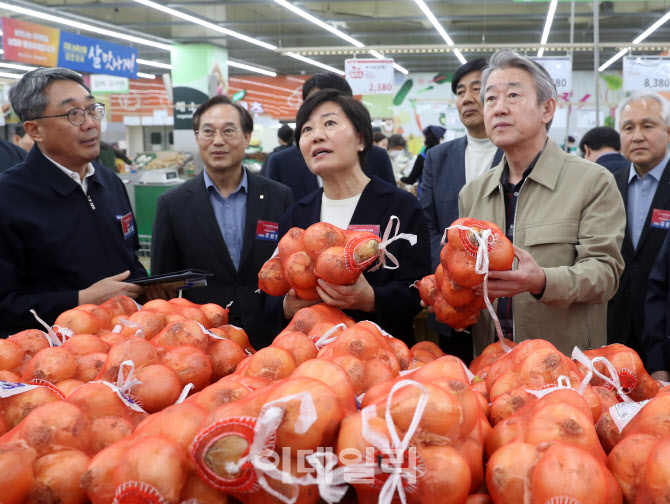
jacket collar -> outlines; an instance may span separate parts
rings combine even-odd
[[[561,169],[557,167],[556,158],[565,154],[558,144],[549,137],[544,149],[528,178],[540,184],[545,186],[551,190],[555,189]],[[503,156],[500,163],[493,169],[493,174],[489,179],[485,191],[485,196],[497,190],[501,183],[503,171],[506,163],[506,156]]]
[[[56,191],[60,196],[66,196],[70,194],[74,191],[82,187],[69,177],[40,151],[36,143],[28,154],[24,162],[26,166],[33,170],[36,174],[39,177]],[[99,171],[101,168],[97,167],[92,175],[88,178],[89,184],[100,184]]]

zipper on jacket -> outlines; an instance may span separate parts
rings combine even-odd
[[[86,198],[87,198],[91,208],[92,208],[93,212],[94,210],[95,212],[96,208],[91,198],[88,194],[86,194]]]
[[[515,235],[517,224],[517,213],[519,204],[519,200],[521,192],[527,180],[527,177],[522,183],[522,185],[519,189],[517,197],[517,202],[515,206],[514,218],[514,222],[512,232],[512,243],[515,244]],[[511,303],[512,303],[513,319],[512,341],[516,343],[516,327],[515,304],[512,296]],[[499,185],[499,189],[503,198],[503,204],[504,202],[504,192],[501,185]],[[508,227],[505,221],[505,229]]]

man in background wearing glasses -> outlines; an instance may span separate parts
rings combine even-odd
[[[192,124],[204,169],[194,178],[162,194],[158,201],[152,237],[151,270],[153,275],[179,270],[195,268],[211,271],[214,275],[209,279],[207,287],[184,291],[186,298],[197,303],[213,302],[224,306],[232,301],[229,314],[229,322],[243,328],[247,333],[253,346],[259,348],[269,345],[275,336],[264,316],[264,294],[256,293],[258,286],[258,273],[265,261],[271,257],[277,245],[279,219],[293,201],[291,190],[283,185],[251,172],[242,163],[253,129],[253,120],[248,111],[238,103],[234,103],[226,96],[215,96],[204,103],[194,113]]]
[[[124,295],[134,298],[141,294],[141,288],[123,280],[146,276],[146,271],[135,255],[139,247],[132,210],[124,185],[116,175],[102,165],[91,163],[99,153],[101,124],[105,111],[103,105],[96,102],[79,74],[62,68],[42,68],[26,73],[9,92],[10,103],[35,144],[24,161],[0,175],[0,315],[0,336],[6,336],[28,328],[39,327],[29,310],[34,308],[38,315],[51,324],[61,312],[81,304],[99,304],[116,295]]]

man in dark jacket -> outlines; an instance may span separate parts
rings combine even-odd
[[[123,280],[147,276],[136,255],[139,246],[132,210],[124,185],[118,177],[103,166],[92,162],[99,153],[101,120],[104,115],[104,106],[96,102],[79,74],[62,68],[41,68],[27,73],[10,91],[10,103],[35,143],[25,161],[0,175],[0,323],[0,333],[4,336],[32,327],[39,327],[29,311],[33,309],[50,324],[59,314],[80,304],[99,304],[116,295],[124,295],[136,298],[143,289]]]
[[[0,172],[3,172],[24,160],[27,154],[23,149],[12,143],[0,138]]]
[[[452,92],[456,95],[459,116],[467,132],[464,136],[438,145],[426,153],[425,165],[422,177],[422,189],[419,199],[425,213],[430,232],[432,265],[434,270],[439,263],[442,236],[446,227],[459,217],[458,206],[458,195],[465,183],[475,178],[499,163],[502,157],[502,151],[492,144],[486,135],[480,91],[482,71],[486,65],[486,59],[477,59],[469,61],[457,69],[451,83]],[[440,336],[440,345],[444,351],[460,357],[468,363],[473,358],[472,339],[465,333],[455,334],[449,326],[436,322],[432,313],[428,318],[430,327],[437,330]]]
[[[644,304],[651,270],[670,226],[670,154],[667,146],[670,139],[670,104],[664,97],[652,92],[640,92],[632,95],[622,102],[617,111],[623,153],[631,162],[630,168],[621,170],[614,175],[626,209],[627,224],[621,251],[625,262],[625,266],[616,295],[608,302],[607,343],[622,343],[636,350],[647,366],[654,363],[655,352],[642,343],[645,308]],[[652,366],[650,372],[659,371]]]
[[[580,149],[585,159],[595,162],[607,168],[610,172],[615,173],[620,170],[630,168],[631,163],[625,157],[620,154],[621,144],[619,133],[611,127],[602,126],[594,128],[585,133],[580,142]]]
[[[258,288],[258,273],[263,265],[272,255],[277,245],[279,219],[293,202],[290,190],[284,186],[252,172],[242,165],[245,150],[249,143],[253,129],[253,120],[249,112],[226,96],[215,96],[199,107],[193,117],[193,128],[204,168],[198,176],[161,195],[158,202],[152,237],[151,270],[153,275],[187,269],[199,269],[211,271],[213,276],[205,287],[184,291],[184,296],[195,303],[213,302],[224,306],[231,302],[229,317],[229,323],[242,327],[247,333],[253,346],[258,349],[271,344],[275,335],[264,314],[265,294],[255,292]]]
[[[310,172],[298,147],[294,146],[272,155],[268,163],[267,177],[288,186],[292,191],[295,201],[298,201],[319,188],[321,184],[316,175]],[[370,178],[375,175],[392,184],[397,186],[389,156],[386,150],[374,145],[366,158],[366,166],[362,167],[365,174]],[[351,88],[344,78],[332,73],[318,73],[303,83],[302,94],[303,100],[320,89],[337,89],[347,95],[352,96]]]
[[[278,130],[277,137],[279,145],[272,150],[267,156],[264,161],[260,171],[260,175],[267,176],[268,167],[270,158],[274,154],[290,148],[293,144],[294,138],[294,130],[287,124],[283,124]]]

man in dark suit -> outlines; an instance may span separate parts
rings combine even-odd
[[[622,255],[625,261],[625,268],[621,277],[618,292],[608,304],[608,343],[622,343],[638,351],[643,360],[650,362],[649,350],[642,343],[644,320],[644,305],[651,269],[670,227],[670,156],[667,145],[670,140],[670,103],[663,97],[653,92],[635,93],[621,103],[617,111],[623,155],[632,162],[630,169],[617,171],[615,178],[626,208],[627,222],[622,248]],[[649,369],[652,373],[658,369]]]
[[[319,188],[321,184],[316,175],[310,172],[298,147],[294,145],[288,149],[272,154],[268,162],[267,177],[288,186],[292,191],[295,200],[298,201]],[[374,145],[366,158],[366,166],[362,167],[365,174],[370,178],[375,175],[396,186],[392,165],[387,151]],[[333,73],[317,73],[303,84],[302,93],[303,101],[312,94],[321,89],[337,89],[347,95],[352,96],[351,88],[345,79]]]
[[[625,157],[620,154],[621,145],[619,133],[611,127],[602,126],[594,128],[585,133],[580,142],[580,149],[584,158],[607,168],[610,172],[615,173],[620,170],[630,168],[631,163]]]
[[[12,143],[0,138],[0,173],[23,161],[27,154],[23,149]]]
[[[241,105],[234,103],[226,96],[217,96],[210,99],[198,108],[193,117],[193,127],[204,169],[198,176],[161,195],[158,201],[152,238],[151,273],[158,274],[193,268],[211,271],[214,275],[205,287],[184,291],[185,298],[197,303],[214,302],[224,306],[232,301],[228,322],[242,327],[247,333],[253,346],[259,348],[269,345],[275,336],[263,314],[264,306],[264,294],[256,293],[258,286],[258,273],[265,261],[270,258],[276,248],[279,218],[293,202],[290,190],[282,185],[251,172],[242,165],[245,150],[249,143],[253,129],[253,118]]]
[[[476,59],[468,62],[458,68],[454,75],[451,83],[452,91],[457,97],[457,107],[461,121],[467,130],[467,135],[439,145],[427,151],[422,179],[422,191],[419,198],[428,222],[430,232],[432,264],[434,270],[440,262],[441,240],[445,229],[459,217],[458,202],[458,194],[465,184],[499,163],[503,152],[490,142],[486,134],[483,115],[483,107],[480,96],[482,70],[486,65],[486,59]],[[429,325],[438,331],[440,338],[440,345],[444,351],[460,357],[468,363],[473,358],[472,339],[463,333],[455,335],[451,328],[435,321],[434,315],[429,315]]]

